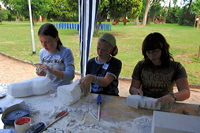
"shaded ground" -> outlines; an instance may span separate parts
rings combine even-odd
[[[35,67],[31,64],[29,62],[17,59],[10,56],[2,53],[0,51],[0,83],[8,84],[10,83],[17,82],[29,79],[37,76],[35,73]],[[191,95],[189,99],[183,102],[189,103],[198,104],[200,104],[200,85],[190,85],[191,93]],[[122,78],[120,78],[119,83],[119,91],[120,91],[119,95],[123,97],[127,97],[129,94],[129,89],[131,81],[130,79]],[[77,72],[75,79],[79,79],[80,77],[80,76]],[[175,89],[176,91],[176,88]]]

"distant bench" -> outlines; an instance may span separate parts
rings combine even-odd
[[[58,23],[53,23],[54,26],[58,29],[74,29],[78,31],[79,31],[79,24],[77,23],[65,23],[62,22]],[[111,25],[109,24],[101,24],[100,26],[100,30],[104,30],[111,31]]]

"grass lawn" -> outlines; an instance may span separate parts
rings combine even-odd
[[[200,84],[200,59],[198,59],[198,52],[200,45],[200,30],[193,27],[184,26],[180,26],[176,24],[153,24],[145,26],[135,26],[130,21],[125,27],[121,21],[120,24],[112,26],[112,31],[100,31],[100,34],[108,32],[116,36],[119,52],[116,57],[122,61],[123,65],[122,71],[119,77],[126,77],[130,78],[133,70],[137,62],[143,58],[141,50],[142,40],[150,33],[155,32],[159,32],[163,34],[170,45],[171,46],[170,51],[172,53],[175,60],[180,62],[185,68],[187,72],[190,85],[191,84]],[[23,60],[31,60],[34,62],[39,62],[39,51],[42,47],[38,39],[37,32],[39,28],[43,23],[39,22],[34,27],[34,37],[36,49],[36,55],[32,55],[32,47],[30,33],[30,22],[4,22],[0,24],[0,51],[2,52]],[[67,30],[59,29],[59,34],[62,42],[65,46],[70,48],[73,52],[75,59],[75,63],[76,71],[80,71],[79,40],[79,32],[76,30]],[[90,54],[90,58],[96,56],[96,44],[98,37],[93,37]]]

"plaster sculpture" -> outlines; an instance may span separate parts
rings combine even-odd
[[[68,105],[70,105],[78,101],[80,98],[82,94],[79,82],[80,79],[77,79],[77,80],[72,83],[72,84],[60,86],[57,88],[57,92],[58,96],[61,100],[63,104]]]
[[[127,105],[134,108],[145,108],[155,110],[160,110],[161,106],[161,104],[160,104],[157,106],[155,106],[155,104],[157,100],[158,99],[143,96],[137,95],[129,95],[127,98]]]
[[[32,78],[24,81],[12,83],[7,85],[8,90],[8,94],[9,94],[14,97],[25,97],[33,95],[40,95],[44,94],[48,92],[52,89],[52,82],[48,77],[40,76],[38,77]]]

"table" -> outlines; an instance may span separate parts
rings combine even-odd
[[[11,103],[19,102],[23,100],[30,108],[31,113],[30,116],[32,120],[32,123],[42,122],[49,123],[55,120],[55,115],[57,115],[60,111],[64,110],[68,110],[69,114],[62,119],[51,126],[48,130],[55,130],[59,133],[60,132],[71,132],[69,131],[78,132],[122,132],[132,131],[137,132],[145,132],[144,131],[151,132],[151,125],[153,110],[143,109],[138,109],[132,108],[126,105],[126,97],[120,97],[114,96],[102,95],[101,116],[100,121],[97,120],[97,106],[96,102],[97,94],[90,94],[86,97],[82,97],[79,101],[74,104],[70,106],[64,105],[58,97],[56,92],[50,92],[45,95],[39,96],[33,96],[22,98],[14,98],[8,95],[3,99],[1,99],[0,104],[1,107],[6,106]],[[172,108],[171,113],[176,113],[183,114],[183,109],[191,115],[199,117],[200,115],[200,109],[199,105],[182,103],[175,103]],[[11,126],[7,128],[12,128]]]

